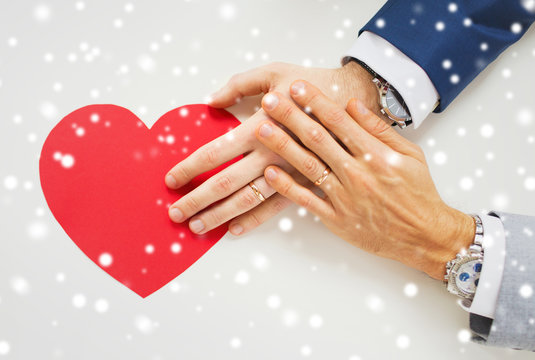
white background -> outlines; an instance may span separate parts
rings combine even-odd
[[[309,213],[302,217],[294,206],[246,236],[237,238],[227,234],[209,253],[169,285],[144,300],[116,282],[87,259],[65,234],[47,209],[38,181],[38,156],[46,135],[62,117],[78,107],[92,103],[113,103],[131,109],[149,125],[166,111],[184,104],[201,102],[235,73],[276,60],[317,67],[335,67],[356,36],[358,29],[380,8],[381,1],[242,1],[41,1],[2,1],[0,26],[0,358],[19,359],[301,359],[417,359],[431,357],[438,359],[527,359],[531,353],[485,347],[466,342],[468,318],[440,283],[400,264],[369,255],[333,236]],[[465,211],[500,210],[535,215],[534,167],[535,134],[533,93],[535,56],[535,33],[531,31],[480,75],[442,115],[433,115],[416,131],[408,130],[403,133],[424,148],[439,191],[447,203]],[[259,97],[230,110],[245,121],[258,103]]]

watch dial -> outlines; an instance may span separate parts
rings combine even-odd
[[[470,294],[474,294],[476,290],[479,280],[480,274],[482,269],[482,265],[480,260],[472,260],[460,266],[457,271],[456,284],[459,289],[465,293]]]
[[[394,93],[391,88],[389,88],[386,93],[386,104],[388,109],[389,109],[392,114],[400,118],[407,119],[409,116],[407,112],[399,101]]]

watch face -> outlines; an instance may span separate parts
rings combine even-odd
[[[386,93],[386,99],[385,99],[387,107],[391,113],[397,117],[404,119],[408,119],[410,117],[409,115],[403,106],[403,100],[399,99],[397,93],[389,87]]]
[[[458,289],[467,294],[474,294],[476,290],[479,280],[480,274],[482,269],[482,265],[480,260],[471,260],[461,265],[456,272],[457,274],[455,281]]]

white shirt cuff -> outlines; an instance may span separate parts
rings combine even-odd
[[[495,311],[503,274],[505,257],[505,236],[503,224],[499,218],[488,215],[480,215],[483,225],[483,245],[484,255],[483,264],[478,286],[472,303],[469,312],[493,319]]]
[[[365,31],[358,38],[346,55],[357,59],[365,63],[378,74],[387,81],[392,84],[402,97],[409,109],[413,122],[416,129],[423,121],[435,108],[438,103],[439,95],[430,79],[422,68],[390,43],[381,37],[371,32]]]

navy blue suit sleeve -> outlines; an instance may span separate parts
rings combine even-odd
[[[535,14],[522,6],[522,0],[457,0],[452,9],[449,2],[434,0],[389,0],[379,11],[359,32],[369,31],[380,36],[388,41],[423,68],[433,83],[440,96],[440,103],[435,112],[442,112],[458,94],[492,61],[509,46],[518,40],[535,20]],[[451,67],[446,68],[442,65],[445,60],[449,60]]]

